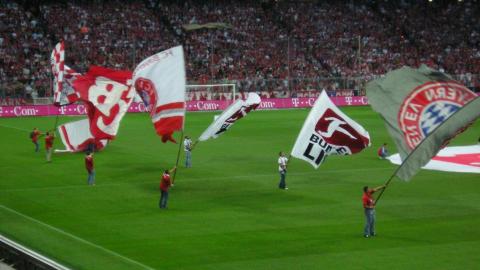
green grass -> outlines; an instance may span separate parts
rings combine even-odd
[[[159,191],[158,185],[162,170],[174,166],[177,149],[176,145],[162,143],[154,133],[149,117],[145,114],[130,114],[123,120],[117,139],[95,157],[97,186],[88,188],[82,154],[55,155],[53,163],[47,164],[43,153],[35,153],[27,135],[34,126],[44,130],[53,127],[56,118],[0,119],[1,178],[0,183],[0,233],[75,269],[209,269],[478,269],[480,261],[480,178],[478,174],[458,174],[423,170],[408,183],[395,180],[384,195],[377,209],[377,239],[363,239],[362,234],[364,220],[361,199],[363,185],[380,185],[394,172],[395,166],[376,158],[376,150],[384,142],[392,143],[380,118],[368,107],[341,109],[366,128],[372,136],[373,146],[354,156],[330,157],[317,171],[301,160],[291,160],[287,180],[289,191],[278,190],[277,154],[281,150],[290,151],[308,110],[261,111],[252,113],[219,138],[198,144],[193,154],[193,169],[179,168],[175,187],[171,191],[168,211],[158,210]],[[214,113],[188,113],[185,133],[196,139],[212,119]],[[480,132],[478,120],[475,125],[452,141],[453,146],[475,144]],[[75,118],[63,117],[59,122],[66,122]],[[62,148],[59,138],[54,145]]]

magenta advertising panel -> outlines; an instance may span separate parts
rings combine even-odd
[[[86,114],[86,107],[82,104],[74,104],[61,107],[57,107],[52,105],[29,105],[7,106],[0,106],[0,117],[15,117],[38,116],[65,115],[82,115]],[[280,109],[303,108],[307,108],[312,107],[316,99],[317,98],[270,98],[266,99],[263,99],[258,109],[261,110]],[[187,111],[216,111],[223,110],[231,104],[231,101],[213,100],[209,101],[187,101]],[[347,97],[331,97],[332,101],[338,106],[359,106],[368,105],[367,97],[363,96],[351,96]],[[146,112],[147,110],[143,103],[132,103],[128,111],[129,112]]]

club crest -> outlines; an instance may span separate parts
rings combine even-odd
[[[405,98],[400,108],[398,119],[399,125],[404,134],[406,143],[410,149],[414,149],[424,138],[439,126],[453,114],[464,105],[475,98],[475,94],[464,86],[454,81],[446,82],[428,82],[417,87]]]

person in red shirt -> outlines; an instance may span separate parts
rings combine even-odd
[[[35,152],[38,152],[39,150],[39,148],[38,139],[41,134],[41,132],[36,128],[35,127],[31,133],[30,132],[30,137],[32,141],[32,142],[35,146]]]
[[[170,179],[170,174],[176,170],[176,167],[175,167],[170,170],[165,170],[162,176],[161,182],[160,183],[160,187],[161,195],[159,205],[161,209],[166,209],[167,207],[168,196],[169,188],[172,184],[171,180]]]
[[[375,200],[372,195],[376,192],[385,188],[385,185],[383,185],[372,189],[371,190],[368,186],[364,186],[363,191],[363,195],[362,199],[363,203],[364,211],[366,219],[366,224],[364,230],[364,237],[367,238],[371,236],[375,236]]]
[[[54,134],[49,132],[46,132],[45,142],[46,152],[46,156],[47,162],[51,162],[51,158],[53,147],[54,138]]]
[[[94,186],[95,184],[95,174],[93,156],[93,152],[86,152],[85,161],[85,166],[88,173],[88,177],[87,181],[88,185]]]

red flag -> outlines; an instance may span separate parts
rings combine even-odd
[[[92,66],[86,74],[77,76],[73,82],[73,86],[80,100],[84,101],[86,105],[88,117],[90,121],[90,129],[92,134],[96,140],[105,139],[111,140],[115,138],[119,127],[119,123],[125,114],[133,99],[134,92],[130,86],[130,82],[132,75],[131,71],[115,70],[96,66]]]

